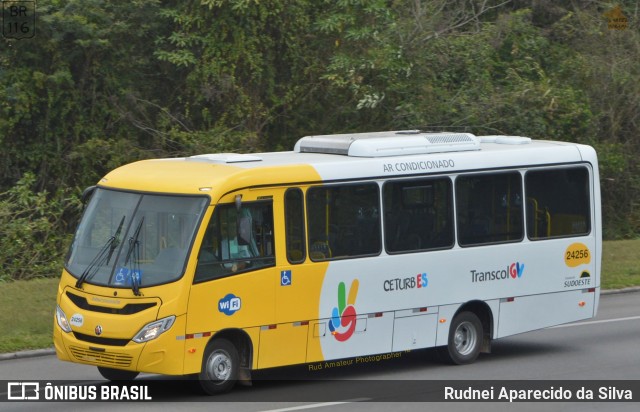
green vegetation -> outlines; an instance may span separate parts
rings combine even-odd
[[[52,346],[52,332],[58,277],[52,278],[0,283],[0,310],[3,315],[0,319],[0,353],[11,352],[28,349],[47,348]],[[634,286],[640,286],[640,257],[637,252],[640,248],[640,239],[625,241],[604,241],[602,289],[616,289]]]
[[[0,314],[0,353],[31,349],[52,347],[52,331],[54,319],[57,286],[59,281],[59,277],[54,278],[38,279],[0,283]]]
[[[0,193],[0,225],[2,232],[0,258],[0,280],[11,278],[15,280],[55,276],[59,273],[62,260],[72,236],[65,220],[66,215],[80,210],[80,203],[76,197],[70,194],[70,190],[60,190],[52,197],[45,191],[34,193],[33,189],[36,179],[34,173],[28,172],[8,192]]]
[[[618,289],[635,286],[640,286],[640,248],[640,239],[625,241],[610,241],[604,242],[603,247],[602,274],[603,272],[603,288],[608,289]]]
[[[592,144],[599,153],[602,188],[604,232],[606,239],[631,239],[640,236],[640,64],[640,11],[635,0],[580,2],[565,0],[422,0],[410,1],[362,0],[189,0],[183,1],[43,0],[37,2],[37,30],[33,39],[0,38],[0,227],[0,280],[54,276],[79,215],[78,198],[83,189],[117,166],[140,159],[217,152],[251,152],[289,149],[303,135],[406,129],[440,130],[442,126],[483,134],[511,134]],[[608,26],[611,18],[617,18],[617,30]]]

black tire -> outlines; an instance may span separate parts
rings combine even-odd
[[[99,373],[106,379],[112,381],[122,381],[133,380],[138,376],[139,372],[124,370],[116,369],[105,367],[98,367]]]
[[[471,312],[462,312],[454,317],[450,328],[447,346],[440,348],[440,354],[450,363],[458,365],[473,363],[477,358],[481,350],[483,339],[483,326],[477,315]]]
[[[236,383],[238,378],[239,366],[239,360],[238,351],[232,343],[225,339],[215,339],[209,343],[205,351],[203,358],[201,371],[198,375],[199,384],[204,392],[209,395],[214,395],[224,393],[230,391]]]

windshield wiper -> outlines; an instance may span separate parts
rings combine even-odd
[[[143,216],[137,226],[133,234],[129,239],[129,247],[125,258],[124,265],[126,268],[133,255],[133,261],[131,269],[131,275],[132,289],[135,296],[141,296],[139,289],[141,281],[141,273],[139,264],[140,258],[140,243],[138,239],[144,220],[144,216]]]
[[[81,288],[82,284],[96,274],[99,267],[109,263],[114,251],[119,244],[118,239],[122,229],[125,218],[124,214],[114,235],[110,237],[83,272],[76,282],[76,288]]]

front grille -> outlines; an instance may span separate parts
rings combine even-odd
[[[80,348],[71,345],[70,350],[75,359],[83,362],[112,367],[130,367],[133,357],[125,354],[106,352],[98,352],[93,350]]]
[[[76,295],[67,291],[66,294],[69,299],[79,308],[94,312],[105,313],[128,315],[137,313],[157,305],[155,302],[143,303],[133,303],[127,304],[121,309],[95,305],[88,303],[86,298]]]
[[[73,333],[76,339],[87,342],[104,345],[111,346],[126,346],[130,339],[123,339],[107,338],[89,335],[84,334],[80,333],[74,331]]]

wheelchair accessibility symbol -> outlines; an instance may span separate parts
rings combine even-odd
[[[291,285],[292,279],[292,275],[291,270],[285,270],[281,271],[281,286],[287,286]]]

